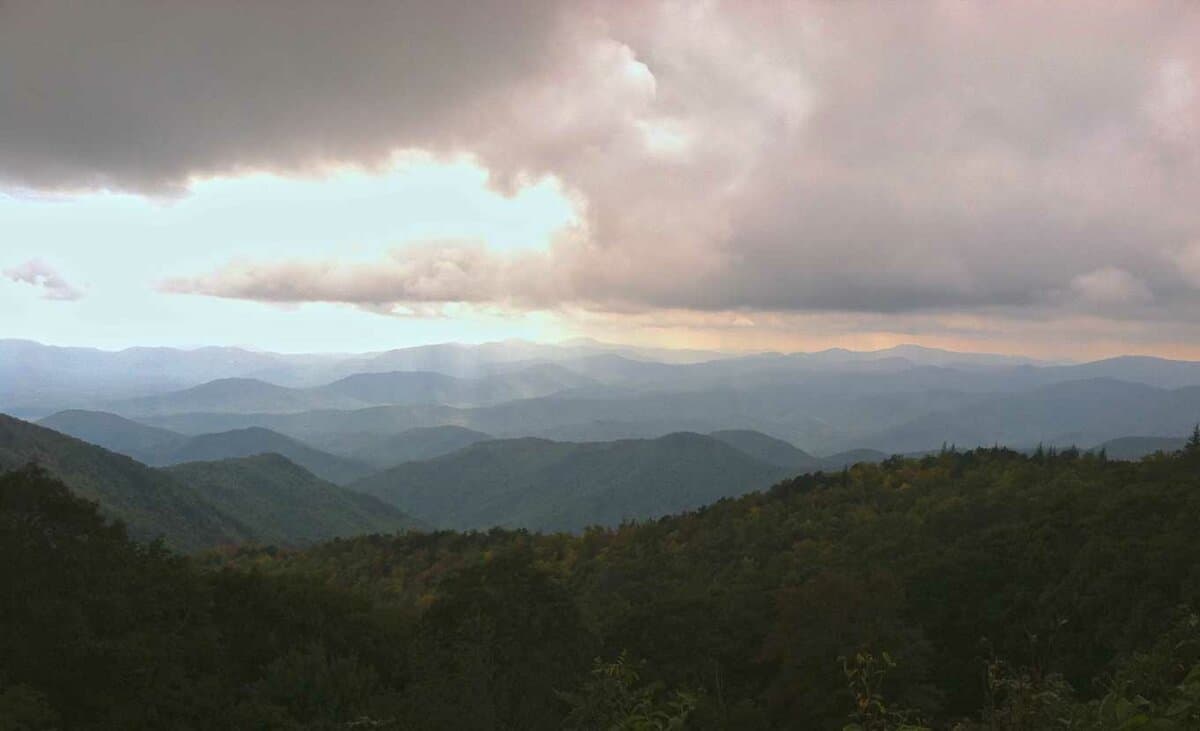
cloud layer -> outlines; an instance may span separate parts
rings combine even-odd
[[[1200,303],[1200,6],[1193,3],[683,3],[388,3],[335,9],[327,3],[121,3],[118,9],[50,3],[7,3],[0,10],[0,181],[33,189],[112,188],[178,194],[193,177],[262,169],[288,173],[341,164],[377,166],[404,148],[471,155],[506,189],[552,174],[578,202],[582,222],[544,252],[507,253],[480,243],[427,243],[399,248],[375,267],[323,261],[270,261],[253,255],[210,273],[182,273],[162,286],[169,291],[275,302],[336,301],[378,309],[443,301],[625,313],[666,312],[860,313],[901,318],[919,313],[997,313],[1034,319],[1094,317],[1186,325]]]

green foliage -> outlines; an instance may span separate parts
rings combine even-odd
[[[438,595],[420,619],[409,654],[414,680],[407,692],[411,716],[429,717],[429,728],[489,729],[494,728],[535,729],[556,728],[562,715],[556,691],[574,686],[583,673],[593,641],[581,623],[571,598],[555,580],[534,566],[530,552],[517,549],[501,553],[482,564],[455,573],[439,586]],[[464,708],[462,698],[471,698],[470,708]]]
[[[898,666],[896,662],[887,651],[877,655],[869,651],[863,651],[856,654],[852,659],[840,658],[847,683],[854,698],[854,722],[844,727],[844,731],[927,731],[926,727],[909,721],[916,715],[912,710],[892,708],[884,701],[883,688],[886,676]]]
[[[144,540],[164,537],[172,548],[187,551],[228,543],[238,543],[255,538],[236,518],[219,510],[170,476],[133,460],[51,430],[0,414],[0,471],[14,470],[34,461],[69,485],[76,494],[100,504],[105,516],[125,522],[132,536]]]
[[[302,722],[331,722],[350,719],[382,690],[380,679],[372,667],[363,664],[355,655],[335,656],[319,640],[301,648],[293,649],[267,665],[260,680],[254,686],[255,692],[263,701],[286,710],[291,717]]]
[[[1180,603],[1200,606],[1200,545],[1194,539],[1194,516],[1200,513],[1200,475],[1184,457],[1163,456],[1140,462],[1117,462],[1069,449],[1033,458],[1003,449],[948,451],[918,460],[900,459],[790,480],[770,489],[673,517],[570,536],[501,531],[368,537],[318,546],[302,553],[244,552],[230,558],[234,566],[255,566],[267,572],[318,574],[339,585],[366,592],[385,605],[418,610],[448,577],[514,545],[532,550],[536,564],[559,578],[608,657],[628,648],[646,661],[641,671],[648,682],[698,690],[694,722],[705,728],[831,728],[841,726],[852,703],[837,658],[884,647],[897,662],[881,688],[891,707],[911,708],[927,719],[969,718],[988,703],[984,669],[995,656],[1096,697],[1095,677],[1112,672],[1118,659],[1140,650],[1171,626]]]
[[[663,693],[660,684],[642,684],[636,663],[623,651],[613,662],[605,662],[596,658],[590,676],[579,691],[559,694],[570,707],[563,727],[572,731],[666,731],[685,728],[688,718],[695,711],[696,699],[694,695],[684,692]]]
[[[0,689],[0,728],[9,731],[51,731],[60,727],[61,719],[59,715],[52,707],[44,694],[26,685],[16,685]]]
[[[376,687],[372,674],[391,679],[403,656],[389,650],[397,636],[388,620],[348,594],[295,578],[272,578],[229,572],[206,573],[156,544],[130,542],[121,526],[107,523],[93,504],[82,501],[40,468],[32,467],[0,476],[0,587],[0,718],[16,727],[42,728],[60,718],[63,729],[239,728],[243,719],[282,718],[289,723],[334,717],[350,721]],[[305,687],[304,706],[296,707],[297,687]],[[367,656],[379,671],[357,664]],[[326,657],[311,647],[329,647]],[[328,667],[321,673],[320,658],[327,658]]]
[[[992,660],[987,667],[988,702],[977,719],[964,721],[954,726],[957,731],[1039,731],[1052,728],[1097,731],[1130,731],[1137,729],[1160,731],[1189,731],[1200,727],[1200,663],[1195,662],[1197,654],[1197,616],[1187,612],[1183,619],[1161,636],[1149,650],[1132,654],[1121,660],[1110,677],[1098,679],[1107,690],[1100,698],[1084,699],[1056,673],[1045,674],[1032,667],[1016,668],[1003,661]]]
[[[168,468],[164,471],[226,513],[235,515],[258,542],[286,546],[305,545],[332,538],[375,533],[392,533],[414,527],[418,524],[395,508],[369,496],[356,493],[321,480],[306,470],[278,454],[262,454],[256,456],[210,462],[191,462]]]
[[[865,730],[927,727],[995,730],[1200,728],[1200,622],[1187,607],[1200,607],[1200,547],[1193,528],[1200,509],[1200,472],[1189,453],[1121,463],[1069,449],[1033,458],[1005,450],[948,451],[808,476],[681,515],[574,535],[513,531],[413,533],[337,540],[294,551],[249,546],[189,559],[132,540],[42,470],[27,469],[0,477],[0,685],[8,715],[69,728],[241,728],[552,729],[563,728],[828,729],[852,722]],[[594,657],[619,659],[590,666]]]
[[[1080,727],[1082,720],[1072,687],[1058,674],[1042,674],[1030,668],[1016,669],[997,659],[987,664],[987,691],[988,703],[982,714],[986,727],[1011,731],[1038,731],[1042,729]]]

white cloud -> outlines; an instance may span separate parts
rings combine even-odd
[[[333,302],[353,304],[374,312],[389,313],[416,306],[426,316],[437,312],[429,306],[445,303],[507,304],[528,309],[555,305],[564,295],[552,290],[557,280],[547,269],[547,256],[541,251],[525,251],[497,254],[478,242],[428,242],[393,250],[386,260],[370,263],[354,263],[336,260],[275,262],[236,261],[212,273],[191,277],[178,277],[165,280],[159,287],[164,292],[205,295],[230,299],[246,299],[272,303]]]

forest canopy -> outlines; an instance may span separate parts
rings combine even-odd
[[[732,728],[954,728],[1045,728],[1051,717],[1085,728],[1115,728],[1140,714],[1166,728],[1194,728],[1200,703],[1200,620],[1200,552],[1193,529],[1200,506],[1200,446],[1125,463],[1071,450],[1024,455],[1002,449],[951,452],[803,476],[683,515],[570,535],[513,531],[408,533],[335,540],[299,551],[247,545],[188,558],[133,540],[49,475],[32,466],[0,477],[0,549],[4,556],[0,610],[0,720],[14,728]]]

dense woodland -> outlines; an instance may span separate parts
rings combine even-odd
[[[1026,455],[1001,449],[955,452],[809,475],[684,515],[574,535],[501,531],[413,533],[334,540],[300,552],[246,546],[184,558],[157,544],[139,544],[39,467],[11,471],[0,480],[0,706],[0,728],[392,728],[396,729],[837,728],[1152,728],[1200,728],[1200,551],[1195,528],[1200,509],[1200,439],[1182,452],[1129,463],[1072,451]]]

